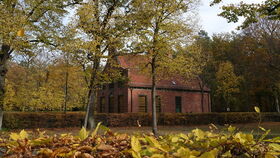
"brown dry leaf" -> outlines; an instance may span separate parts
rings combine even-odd
[[[113,146],[104,144],[100,144],[97,148],[99,150],[114,150]]]
[[[84,146],[80,147],[77,149],[79,151],[83,151],[90,152],[94,149],[90,146]]]
[[[116,139],[121,140],[125,140],[129,137],[128,136],[127,134],[120,134],[116,136]]]
[[[77,158],[81,157],[81,153],[82,152],[78,151],[74,153],[73,158]]]
[[[128,144],[128,142],[124,140],[120,142],[120,145],[123,146]]]
[[[83,155],[82,153],[82,158],[93,158],[93,156],[89,155],[91,154],[85,153]]]
[[[104,157],[112,156],[112,154],[114,153],[110,152],[106,152],[101,154],[103,158]]]
[[[56,157],[58,154],[63,153],[67,153],[71,151],[72,150],[66,147],[62,147],[57,149],[52,153],[52,156],[50,157]]]

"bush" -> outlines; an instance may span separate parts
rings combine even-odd
[[[130,157],[138,158],[142,157],[149,158],[174,158],[187,157],[211,158],[222,157],[226,158],[233,157],[258,157],[275,158],[280,155],[280,138],[266,139],[265,138],[269,131],[264,129],[264,133],[261,138],[256,139],[252,134],[248,134],[237,131],[236,132],[234,127],[230,126],[227,129],[219,130],[213,125],[211,131],[203,131],[198,128],[187,134],[178,134],[155,137],[151,135],[137,135],[117,134],[113,133],[107,128],[99,124],[95,130],[91,133],[88,132],[83,128],[76,137],[70,134],[65,134],[50,136],[46,135],[42,132],[38,131],[34,133],[28,133],[23,130],[19,134],[15,133],[11,133],[9,139],[0,138],[0,156],[7,157],[27,157],[50,158],[82,158],[105,157],[123,158]],[[96,134],[99,128],[105,130],[104,134]]]
[[[21,129],[32,128],[53,128],[76,127],[82,127],[85,114],[84,112],[68,112],[65,114],[61,112],[6,112],[4,115],[4,128],[13,129],[17,128]],[[224,125],[222,124],[242,123],[259,122],[259,113],[247,112],[233,112],[231,113],[177,113],[160,113],[157,115],[158,119],[158,124],[163,126],[182,125],[196,125],[211,124],[209,123]],[[148,126],[152,125],[152,115],[149,113],[124,113],[120,114],[112,113],[99,113],[95,115],[96,122],[101,122],[105,125],[111,127],[137,126],[139,121],[142,126]],[[261,113],[262,121],[280,121],[280,113]]]

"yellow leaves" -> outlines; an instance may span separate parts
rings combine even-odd
[[[161,145],[154,137],[150,136],[146,136],[145,138],[149,143],[151,146],[156,148],[162,151],[167,152],[165,149],[163,149]]]
[[[69,88],[68,91],[67,106],[67,110],[71,110],[75,107],[76,108],[81,108],[84,104],[84,97],[88,91],[85,81],[83,77],[85,74],[81,70],[80,66],[70,65],[66,65],[63,61],[59,61],[57,64],[42,68],[38,65],[33,68],[35,69],[29,69],[23,66],[16,64],[11,64],[7,76],[7,90],[5,94],[5,108],[7,111],[16,109],[22,111],[27,111],[32,110],[36,111],[41,111],[45,110],[49,111],[61,111],[65,101],[65,73],[67,68],[69,74],[68,83]]]
[[[181,132],[178,136],[186,140],[190,139],[188,137],[188,136],[182,133]]]
[[[270,153],[266,153],[265,156],[265,158],[277,158],[279,157]]]
[[[132,135],[131,142],[131,148],[136,152],[140,152],[141,150],[141,145],[137,137],[133,136]]]
[[[87,130],[83,127],[79,132],[79,138],[82,140],[86,139],[88,136],[88,134]]]
[[[247,134],[239,132],[235,134],[234,137],[235,141],[240,142],[242,144],[249,143],[247,144],[254,142],[254,139],[252,134]]]
[[[231,126],[219,133],[214,133],[197,129],[186,135],[182,134],[164,135],[157,138],[153,136],[141,135],[131,135],[131,137],[127,134],[114,134],[106,132],[103,136],[97,133],[93,135],[89,135],[85,128],[82,128],[79,133],[79,137],[75,137],[70,134],[64,134],[52,136],[40,136],[40,133],[28,140],[27,141],[28,135],[24,130],[19,133],[12,133],[9,140],[4,139],[1,141],[0,148],[7,148],[7,151],[16,153],[15,151],[19,146],[26,149],[26,151],[30,149],[40,157],[81,157],[85,158],[102,157],[117,157],[126,156],[136,158],[148,157],[151,158],[213,158],[221,157],[223,158],[244,156],[245,157],[259,156],[261,155],[266,158],[275,158],[280,155],[280,150],[279,137],[262,141],[255,141],[252,134],[248,134],[240,132],[234,134],[235,128]],[[86,137],[90,138],[85,141]],[[96,129],[101,126],[101,123]]]
[[[165,156],[161,154],[154,154],[150,157],[153,158],[165,158]]]
[[[101,125],[101,122],[99,122],[96,127],[91,136],[94,137],[95,137]]]
[[[17,31],[17,36],[22,37],[24,36],[24,29],[23,28]]]
[[[190,156],[190,149],[182,147],[180,147],[177,151],[177,152],[173,154],[174,156],[182,158],[189,158]]]
[[[19,134],[15,133],[11,133],[10,135],[10,139],[14,140],[14,141],[26,139],[28,138],[28,133],[24,130],[22,130]]]
[[[209,152],[206,152],[202,154],[199,158],[216,158],[219,150],[218,149],[214,149]]]
[[[195,135],[198,140],[201,139],[205,138],[205,132],[201,131],[203,130],[198,129],[194,129],[193,131],[192,129],[192,133],[194,134],[194,137]]]
[[[255,112],[260,113],[260,111],[259,107],[255,106],[254,108]]]
[[[228,131],[231,133],[233,133],[236,129],[237,128],[230,125],[228,128]]]
[[[139,139],[137,137],[133,136],[131,138],[131,147],[132,151],[131,152],[133,157],[136,158],[140,158],[141,157],[140,153],[141,149],[141,145]]]
[[[10,139],[15,140],[21,139],[20,138],[20,136],[16,133],[11,133],[10,135]]]
[[[234,68],[231,62],[228,61],[220,64],[217,72],[216,73],[216,78],[218,85],[217,89],[217,93],[223,96],[224,96],[224,98],[228,100],[234,93],[238,93],[239,91],[239,86],[242,79],[242,77],[238,76],[234,73]]]
[[[273,144],[269,144],[269,148],[270,147],[274,150],[280,152],[280,145],[275,143],[271,143]]]

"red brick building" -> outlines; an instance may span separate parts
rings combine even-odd
[[[136,67],[137,61],[142,60],[137,56],[122,56],[117,58],[117,61],[123,71],[125,76],[129,78],[129,81],[126,83],[121,82],[110,84],[103,86],[103,89],[99,91],[98,96],[98,104],[97,111],[103,113],[120,113],[143,112],[152,112],[151,89],[151,80],[149,76],[141,74],[138,67]],[[211,112],[210,97],[210,91],[208,88],[204,88],[203,96],[200,88],[198,79],[185,83],[177,77],[173,79],[169,80],[161,80],[157,82],[157,90],[156,95],[157,111],[160,112],[174,113],[177,112],[187,113],[196,112]]]

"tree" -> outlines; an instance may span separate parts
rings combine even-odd
[[[201,69],[201,73],[199,73],[198,77],[200,89],[201,91],[201,101],[202,113],[204,110],[204,90],[207,84],[209,86],[211,81],[214,77],[213,76],[213,71],[211,71],[213,63],[213,59],[211,51],[211,38],[209,37],[207,32],[203,30],[200,30],[197,37],[195,39],[195,44],[199,46],[201,50],[201,57],[199,62],[203,64],[199,64],[203,67],[199,68]]]
[[[55,1],[33,0],[2,0],[0,3],[0,16],[1,14],[0,23],[1,28],[0,31],[0,45],[1,43],[0,52],[0,118],[0,130],[2,126],[3,110],[5,90],[5,77],[7,72],[7,68],[6,66],[7,62],[10,58],[12,53],[17,52],[30,52],[34,46],[38,47],[44,44],[51,45],[55,45],[54,37],[61,25],[61,19],[66,12],[67,14],[66,7],[74,5],[79,3],[79,0],[59,0]]]
[[[241,77],[235,75],[233,65],[229,62],[225,62],[220,64],[218,70],[216,74],[217,86],[217,94],[220,94],[225,102],[226,106],[226,108],[231,108],[232,110],[232,106],[230,104],[233,100],[233,95],[240,92],[239,87],[241,79]]]
[[[84,80],[83,75],[82,68],[78,65],[76,65],[72,62],[68,61],[68,63],[62,58],[56,57],[55,61],[47,64],[37,59],[30,63],[28,68],[24,63],[9,62],[8,67],[9,70],[6,77],[6,89],[4,106],[6,111],[61,111],[77,109],[84,109],[85,99],[86,94],[87,96],[87,86]],[[65,110],[65,72],[68,72],[68,90],[67,99],[68,105]]]
[[[255,23],[259,21],[259,17],[266,18],[272,20],[280,20],[280,5],[279,0],[266,0],[261,3],[257,4],[248,4],[241,2],[240,3],[235,5],[233,4],[227,5],[229,6],[224,6],[222,7],[223,11],[219,15],[225,18],[230,22],[235,22],[239,21],[239,17],[243,17],[246,19],[245,20],[242,25],[241,28],[245,28],[249,26],[250,24]],[[209,5],[213,5],[221,2],[223,0],[215,0]]]
[[[125,43],[124,39],[130,31],[129,21],[127,17],[128,12],[127,7],[131,1],[128,0],[98,0],[94,1],[87,1],[78,7],[76,14],[77,19],[73,20],[69,25],[69,28],[61,45],[60,49],[66,53],[70,53],[75,56],[78,62],[90,65],[90,76],[88,80],[89,92],[88,96],[89,96],[84,126],[91,129],[95,126],[94,117],[94,112],[96,108],[97,95],[97,91],[101,86],[103,84],[111,82],[120,75],[120,73],[110,68],[116,65],[114,58],[115,57],[122,54],[122,50]],[[106,69],[103,67],[107,63]]]
[[[152,82],[152,90],[151,94],[152,102],[152,111],[153,125],[152,129],[154,134],[157,135],[156,105],[156,83],[161,69],[166,68],[174,69],[174,66],[180,62],[174,62],[172,56],[177,56],[177,60],[183,61],[183,57],[188,53],[180,51],[188,42],[192,36],[194,20],[192,20],[190,15],[197,4],[196,1],[178,0],[135,0],[132,4],[132,15],[136,29],[134,33],[131,38],[132,39],[131,46],[134,52],[140,52],[144,53],[147,57],[147,61],[144,65],[149,68]],[[174,64],[171,67],[172,62]],[[175,72],[171,72],[174,74]],[[166,71],[167,69],[163,70]]]

